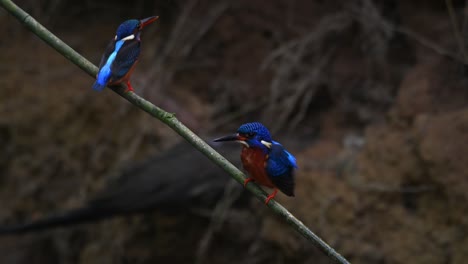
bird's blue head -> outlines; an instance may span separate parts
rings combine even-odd
[[[124,22],[118,27],[116,35],[116,40],[120,40],[133,34],[138,30],[140,25],[140,21],[136,19],[131,19]]]
[[[118,30],[117,28],[116,39],[117,41],[128,37],[134,38],[138,38],[139,36],[139,31],[140,31],[147,25],[153,22],[158,19],[158,16],[151,16],[153,17],[146,18],[141,20],[133,19],[128,20],[119,25]]]
[[[237,134],[223,137],[214,140],[215,142],[224,141],[236,141],[248,147],[257,147],[266,150],[271,147],[272,141],[270,133],[268,129],[262,124],[258,122],[251,122],[253,123],[248,123],[241,125],[237,131]]]

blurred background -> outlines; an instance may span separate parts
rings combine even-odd
[[[260,121],[270,128],[274,137],[298,158],[296,198],[277,195],[279,201],[315,232],[353,263],[465,263],[468,256],[468,43],[468,7],[466,1],[437,0],[387,1],[257,0],[253,1],[157,0],[126,1],[18,0],[18,4],[77,51],[96,64],[119,24],[127,19],[160,15],[160,20],[145,29],[142,35],[142,55],[131,80],[136,93],[177,116],[186,125],[207,140],[233,132],[244,122]],[[78,208],[86,208],[87,223],[15,236],[0,237],[0,260],[6,263],[331,263],[328,258],[290,228],[237,184],[181,140],[173,131],[108,90],[98,94],[92,90],[92,79],[28,31],[4,10],[0,8],[0,205],[0,225],[9,226],[39,220]],[[223,145],[219,149],[239,166],[240,147]]]

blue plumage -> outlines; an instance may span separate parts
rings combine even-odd
[[[102,91],[106,86],[110,79],[111,79],[112,75],[111,67],[119,51],[124,43],[124,40],[120,40],[115,42],[115,46],[114,50],[109,56],[106,60],[105,63],[100,69],[98,73],[96,81],[93,86],[93,89],[97,91]],[[124,69],[125,73],[122,76],[127,72],[128,72],[128,69]]]
[[[248,123],[241,125],[237,131],[238,133],[247,135],[248,134],[254,133],[258,141],[259,140],[263,140],[268,142],[272,141],[270,133],[268,129],[262,124],[258,122],[251,122],[253,123]]]
[[[135,19],[131,19],[129,20],[128,20],[119,25],[119,26],[116,33],[117,41],[122,39],[133,34],[140,26],[140,20]]]
[[[142,20],[132,19],[128,20],[119,25],[114,39],[108,45],[100,63],[99,70],[96,81],[93,85],[93,89],[97,91],[101,91],[108,85],[117,85],[123,82],[127,82],[127,91],[133,91],[129,81],[133,68],[137,62],[140,51],[140,32],[143,28],[145,26],[155,21],[159,17],[150,17]]]
[[[112,65],[111,69],[115,78],[118,79],[122,78],[130,71],[132,67],[136,62],[140,53],[140,41],[126,41],[123,45],[120,52],[119,56],[116,57]]]
[[[270,177],[290,177],[293,168],[297,168],[296,160],[294,156],[290,153],[278,142],[272,140],[269,130],[262,124],[258,122],[254,122],[241,125],[238,130],[239,135],[246,137],[245,142],[251,147],[261,148],[268,156],[266,165],[267,175]],[[272,143],[269,147],[263,142]]]
[[[292,169],[297,167],[296,160],[294,156],[284,149],[282,145],[277,142],[273,141],[273,143],[270,149],[269,156],[266,168],[268,175],[272,177],[280,177],[282,176],[289,177],[286,175],[290,174]]]
[[[294,196],[294,171],[297,167],[296,158],[290,153],[279,143],[272,140],[270,133],[265,126],[258,122],[242,124],[237,131],[237,134],[216,139],[215,141],[238,141],[244,145],[241,155],[244,168],[252,177],[245,180],[244,185],[253,180],[268,187],[275,188],[275,191],[266,198],[266,203],[275,196],[278,189],[289,196]]]

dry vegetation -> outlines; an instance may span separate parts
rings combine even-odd
[[[466,45],[467,7],[463,1],[392,1],[383,5],[378,1],[261,1],[139,1],[135,4],[73,0],[23,1],[18,2],[83,55],[96,62],[116,27],[123,19],[159,14],[162,19],[143,33],[143,55],[132,80],[138,94],[172,112],[195,131],[205,134],[232,131],[242,122],[257,120],[264,122],[298,158],[298,190],[295,198],[279,197],[289,209],[353,263],[465,263],[468,256],[468,195],[468,82],[463,49]],[[0,147],[0,221],[4,224],[36,219],[54,212],[81,205],[117,175],[126,166],[156,153],[162,154],[179,140],[171,131],[109,92],[95,93],[90,90],[92,80],[25,30],[13,19],[0,9],[0,31],[4,37],[0,43]],[[189,213],[169,215],[154,210],[143,215],[117,218],[100,223],[21,237],[0,238],[0,252],[7,263],[59,263],[193,263],[195,258],[200,263],[327,263],[328,259],[293,232],[255,201],[246,208],[231,209],[209,218]]]

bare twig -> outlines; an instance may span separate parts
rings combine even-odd
[[[212,213],[211,222],[208,228],[200,242],[197,254],[197,259],[196,263],[200,264],[204,262],[205,258],[210,246],[213,236],[215,232],[219,231],[226,217],[228,211],[232,205],[237,199],[240,195],[241,192],[237,189],[234,181],[230,181],[232,182],[227,183],[225,187],[224,194],[222,198],[217,204],[215,208]]]
[[[356,20],[361,20],[366,19],[368,24],[374,24],[379,27],[382,27],[384,31],[390,30],[404,35],[410,39],[414,40],[422,46],[427,48],[443,56],[464,64],[467,64],[468,62],[454,53],[442,47],[433,41],[410,29],[402,26],[396,25],[380,16],[375,14],[371,16],[363,11],[357,11],[353,10],[355,14],[352,14]]]
[[[438,45],[434,42],[430,40],[410,29],[405,27],[398,26],[392,25],[388,22],[389,23],[388,25],[392,27],[393,30],[404,35],[417,42],[421,45],[441,55],[454,60],[455,61],[465,64],[465,62],[461,59],[457,55],[442,47]]]
[[[180,65],[179,61],[182,61],[188,57],[193,51],[198,42],[202,39],[224,12],[230,8],[230,1],[221,1],[211,8],[204,15],[203,23],[195,23],[190,20],[190,16],[197,5],[199,1],[197,0],[192,0],[186,4],[174,28],[171,32],[161,52],[155,53],[149,56],[155,58],[154,66],[145,74],[142,82],[144,87],[151,83],[154,83],[155,76],[159,76],[158,83],[164,87],[172,81],[175,74],[182,69],[184,69],[186,65]],[[197,63],[197,67],[199,67],[201,63]],[[167,65],[172,65],[168,69]],[[197,24],[197,27],[192,26]]]
[[[466,63],[468,62],[463,38],[460,30],[458,24],[455,12],[453,6],[452,0],[445,0],[446,4],[449,15],[452,25],[455,38],[459,47],[459,52],[461,53],[463,61]]]
[[[271,129],[274,132],[284,128],[287,124],[290,129],[301,121],[306,114],[307,109],[311,100],[315,94],[314,89],[324,78],[321,77],[325,67],[329,64],[334,47],[324,46],[325,40],[331,33],[340,32],[352,22],[349,15],[343,12],[328,16],[320,21],[315,30],[301,37],[288,42],[273,51],[263,62],[261,68],[272,68],[275,74],[270,86],[269,101],[265,115],[270,116],[275,116],[275,126]],[[307,62],[312,56],[314,63],[313,68]]]

